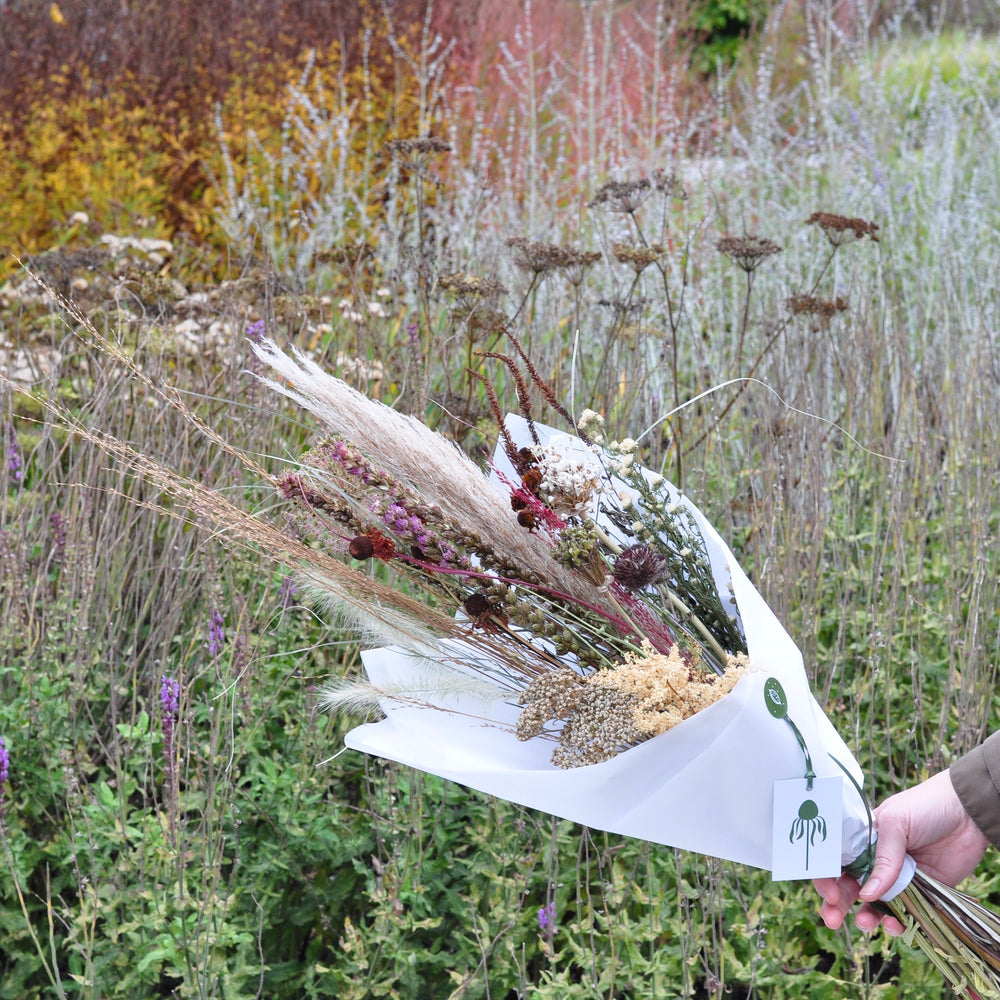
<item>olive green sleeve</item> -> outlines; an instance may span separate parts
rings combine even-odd
[[[992,735],[982,744],[955,762],[950,769],[952,783],[962,804],[973,820],[994,847],[1000,848],[1000,731]]]

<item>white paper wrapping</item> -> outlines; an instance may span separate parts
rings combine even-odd
[[[346,738],[349,747],[423,770],[489,794],[599,829],[771,870],[773,782],[805,775],[805,758],[790,725],[767,712],[762,688],[769,677],[778,678],[788,699],[788,715],[805,738],[817,776],[843,776],[839,761],[861,785],[860,768],[812,695],[799,650],[743,572],[720,537],[695,508],[717,577],[724,587],[730,584],[744,627],[752,670],[728,696],[672,729],[603,763],[563,770],[549,763],[554,744],[545,737],[519,742],[512,732],[520,708],[513,704],[484,705],[461,697],[438,709],[384,702],[385,720],[357,727]],[[412,680],[425,666],[402,649],[380,648],[362,653],[365,670],[376,687]],[[843,862],[850,862],[867,847],[869,817],[852,782],[844,780]],[[509,425],[523,441],[524,428],[515,418]]]

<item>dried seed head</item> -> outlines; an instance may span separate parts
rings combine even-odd
[[[352,558],[359,560],[374,558],[386,561],[392,559],[395,553],[395,545],[393,541],[382,534],[378,529],[373,528],[352,539],[348,546],[348,550]]]
[[[873,242],[880,242],[877,234],[878,224],[854,217],[850,218],[838,214],[823,212],[815,212],[806,221],[807,225],[816,224],[821,228],[832,246],[836,248],[850,242],[854,242],[862,239],[867,235]]]
[[[519,715],[515,730],[517,738],[523,741],[539,735],[549,720],[568,718],[585,688],[582,678],[569,668],[561,668],[555,671],[548,672],[532,681],[522,692],[519,702],[524,707]]]
[[[437,283],[440,288],[454,293],[464,299],[473,299],[494,303],[508,291],[500,282],[495,279],[467,273],[443,273],[438,276]]]
[[[587,206],[591,208],[602,206],[610,211],[630,214],[636,211],[654,190],[653,182],[647,177],[627,181],[611,181],[602,185]]]
[[[348,546],[351,557],[357,560],[362,561],[372,558],[374,551],[374,545],[370,538],[362,535],[352,539]]]
[[[403,139],[396,139],[388,141],[384,147],[395,161],[404,169],[409,170],[419,176],[423,175],[426,169],[429,158],[433,155],[447,152],[451,150],[451,145],[441,138],[428,136],[419,138]]]
[[[586,274],[595,263],[600,260],[601,254],[596,251],[581,251],[568,247],[564,249],[567,255],[567,262],[562,269],[565,276],[572,286],[580,286]]]
[[[452,148],[448,142],[438,137],[429,136],[425,137],[389,140],[384,146],[394,157],[402,159],[414,156],[421,156],[425,157],[432,154],[447,152]]]
[[[625,549],[616,559],[613,569],[613,576],[617,583],[628,591],[638,591],[663,581],[668,573],[666,558],[644,545],[636,544]]]
[[[623,242],[612,245],[612,254],[616,261],[628,265],[638,274],[663,257],[666,252],[666,248],[658,243],[646,246]]]
[[[643,741],[645,737],[634,725],[634,713],[638,703],[636,698],[627,692],[612,687],[588,683],[576,699],[572,713],[560,732],[559,745],[553,753],[552,763],[565,769],[609,760],[628,747]]]
[[[479,592],[475,592],[467,597],[463,602],[463,608],[468,615],[473,618],[478,618],[485,614],[487,614],[490,608],[490,602],[486,595]]]
[[[782,247],[768,239],[754,235],[747,235],[740,237],[722,237],[716,244],[716,249],[728,257],[748,274],[754,271],[765,259],[782,251]]]
[[[456,317],[464,319],[468,326],[470,333],[483,337],[493,334],[505,333],[509,324],[509,319],[506,314],[496,309],[487,307],[472,307],[457,311]]]
[[[529,240],[523,237],[514,237],[507,240],[506,244],[511,250],[514,263],[520,269],[537,274],[579,266],[582,258],[581,252],[557,244]]]
[[[687,197],[687,193],[679,177],[672,171],[668,172],[661,168],[653,170],[653,179],[656,189],[669,197],[684,201]]]
[[[787,299],[786,303],[793,315],[811,315],[827,321],[837,314],[847,309],[847,301],[840,296],[832,300],[828,300],[806,295],[796,295]]]

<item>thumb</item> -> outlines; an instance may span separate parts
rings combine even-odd
[[[907,838],[906,831],[899,822],[886,819],[879,825],[875,863],[870,876],[860,890],[860,899],[870,902],[878,899],[882,893],[889,890],[898,878],[906,856]]]

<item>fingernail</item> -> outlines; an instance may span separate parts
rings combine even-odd
[[[859,895],[866,900],[873,900],[878,898],[880,891],[882,887],[880,878],[870,878],[861,889]]]

